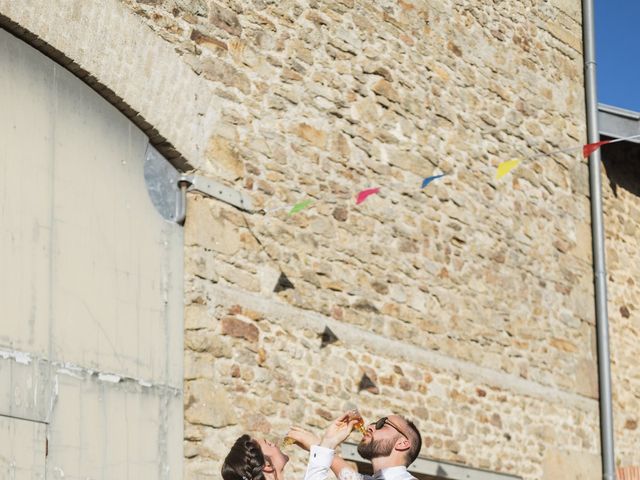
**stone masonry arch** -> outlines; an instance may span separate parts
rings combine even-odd
[[[218,117],[211,87],[188,66],[171,47],[141,22],[117,0],[0,0],[0,26],[10,31],[46,54],[83,80],[126,115],[148,135],[152,143],[176,166],[182,169],[202,168],[205,161],[207,139]]]

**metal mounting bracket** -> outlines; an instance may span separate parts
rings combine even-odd
[[[250,213],[254,212],[251,199],[247,194],[238,191],[230,187],[228,187],[210,179],[196,175],[182,175],[180,181],[185,182],[189,185],[186,191],[196,191],[224,202],[237,208]]]
[[[144,176],[147,189],[152,202],[164,219],[183,225],[186,213],[186,191],[196,191],[213,198],[217,199],[244,211],[254,213],[250,196],[246,194],[235,190],[210,179],[196,175],[181,175],[154,147],[149,144],[145,152],[144,171]]]
[[[169,221],[181,224],[179,211],[183,200],[179,187],[178,182],[180,178],[180,174],[152,145],[148,144],[145,152],[144,169],[144,177],[148,193],[152,203],[163,218]]]

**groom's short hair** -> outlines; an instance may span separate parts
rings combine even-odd
[[[420,433],[415,424],[411,420],[404,419],[408,427],[407,434],[409,441],[410,439],[411,446],[407,452],[405,462],[407,467],[414,462],[418,456],[420,452],[422,444],[422,441]]]

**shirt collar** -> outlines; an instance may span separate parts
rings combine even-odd
[[[376,473],[382,473],[384,480],[400,480],[414,478],[407,470],[405,466],[395,466],[391,467],[385,468]]]

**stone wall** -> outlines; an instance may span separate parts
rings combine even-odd
[[[596,396],[593,344],[593,317],[585,170],[577,158],[559,155],[526,163],[503,183],[491,180],[498,161],[574,144],[583,140],[583,125],[579,15],[574,4],[534,6],[529,16],[521,3],[470,6],[454,3],[346,2],[173,2],[130,6],[180,51],[195,71],[210,80],[223,106],[222,119],[209,141],[211,168],[205,171],[253,191],[256,204],[269,210],[312,196],[317,205],[292,218],[283,211],[249,216],[198,198],[190,202],[187,229],[188,284],[186,401],[188,477],[215,478],[225,446],[243,430],[277,436],[292,422],[319,428],[342,409],[355,403],[369,419],[392,409],[416,418],[425,434],[424,455],[539,479],[548,475],[545,459],[562,451],[596,455],[598,448],[596,403],[585,399]],[[320,350],[320,333],[329,322],[342,327],[339,343]],[[352,198],[357,189],[390,184],[380,195],[355,208]],[[416,186],[436,169],[453,175],[421,192]],[[357,393],[364,372],[377,387]],[[276,289],[282,273],[294,288]],[[282,304],[296,310],[282,313]]]
[[[368,419],[392,410],[417,418],[426,437],[422,455],[535,478],[579,478],[583,466],[597,464],[598,444],[593,302],[586,167],[578,155],[555,155],[526,162],[502,182],[492,180],[498,162],[582,143],[584,135],[579,2],[429,2],[124,2],[175,48],[218,96],[221,118],[208,142],[210,164],[200,171],[252,192],[255,203],[268,214],[246,215],[213,201],[191,198],[187,222],[186,443],[187,478],[215,478],[226,446],[242,431],[278,437],[292,422],[319,429],[341,410],[356,404]],[[359,189],[383,185],[381,194],[356,207],[352,198]],[[278,208],[309,197],[316,205],[293,217]],[[452,174],[421,192],[418,187],[422,178],[438,171]],[[331,324],[340,342],[320,349],[320,333]],[[376,385],[358,392],[363,373]]]
[[[598,478],[599,432],[587,167],[578,152],[529,159],[501,181],[493,180],[498,162],[582,144],[585,137],[579,0],[526,1],[297,1],[123,0],[119,3],[75,1],[60,7],[44,27],[33,19],[56,3],[31,0],[23,8],[10,10],[11,2],[0,0],[2,11],[92,73],[92,50],[76,38],[98,17],[108,55],[95,76],[123,100],[133,117],[153,124],[197,172],[247,191],[264,214],[246,214],[213,200],[190,196],[185,234],[185,433],[186,479],[219,478],[219,465],[233,439],[244,431],[276,439],[293,423],[319,430],[337,413],[356,404],[368,420],[393,410],[416,419],[424,435],[423,456],[519,475],[527,479]],[[634,443],[637,398],[634,388],[616,390],[618,443],[624,464],[638,464]],[[633,343],[613,325],[614,374],[631,387]],[[633,293],[613,286],[611,314],[619,311],[628,332],[634,315]],[[633,218],[630,201],[615,204],[627,214],[607,232],[632,253],[628,218]],[[317,203],[293,217],[281,208],[309,197]],[[381,185],[381,193],[356,206],[353,199],[357,190]],[[449,175],[420,191],[420,180],[438,171]],[[327,325],[339,339],[321,349],[321,334]],[[303,455],[293,451],[292,474],[301,472]],[[176,64],[178,83],[161,70]],[[374,385],[359,390],[364,373]],[[613,276],[628,283],[628,272]]]
[[[612,382],[614,413],[616,460],[624,467],[640,466],[640,456],[637,449],[640,444],[640,432],[638,426],[640,419],[640,379],[637,360],[640,355],[640,318],[639,309],[640,305],[638,269],[640,262],[638,247],[640,229],[640,145],[624,141],[606,147],[602,153],[605,174],[603,178],[604,212],[606,235],[610,328],[611,334]]]

